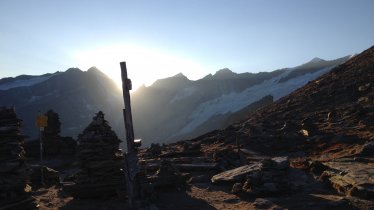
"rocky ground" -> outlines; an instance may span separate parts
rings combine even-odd
[[[161,156],[157,160],[144,158],[141,163],[145,166],[145,162],[149,160],[155,164],[165,161],[169,161],[173,167],[169,175],[165,173],[161,176],[153,179],[153,190],[147,196],[147,207],[142,209],[370,209],[374,208],[374,201],[367,197],[338,190],[348,186],[372,185],[370,178],[372,174],[372,165],[364,164],[359,166],[352,164],[348,160],[321,162],[307,162],[303,159],[297,158],[276,158],[272,160],[267,157],[250,154],[245,150],[239,152],[248,162],[243,166],[238,167],[225,163],[226,167],[234,169],[223,171],[220,167],[222,160],[239,161],[239,157],[225,157],[214,159],[211,155],[206,155],[205,151],[211,151],[212,148],[203,145],[199,150],[202,156],[196,156],[197,151],[181,152],[182,156],[178,155],[184,146],[180,144],[161,148]],[[125,195],[119,195],[111,199],[81,199],[75,199],[64,191],[63,186],[54,186],[47,188],[41,188],[34,192],[34,196],[40,205],[40,209],[90,209],[94,210],[105,209],[126,209]],[[333,186],[333,183],[346,183],[341,180],[354,180],[358,183]],[[156,169],[152,170],[153,166],[149,163],[150,167],[146,170],[150,176],[157,173]],[[347,168],[347,164],[353,167],[363,169],[351,171]],[[215,167],[209,168],[208,162],[214,163]],[[194,157],[188,157],[188,153],[194,153]],[[327,181],[328,178],[341,181]],[[360,174],[359,180],[355,174]],[[179,181],[176,177],[182,177]]]
[[[374,46],[334,69],[329,73],[309,83],[304,87],[251,115],[249,119],[232,125],[222,130],[214,131],[194,139],[166,145],[155,145],[139,151],[141,171],[146,178],[142,192],[144,204],[150,209],[374,209],[374,181],[373,177],[374,149]],[[75,199],[64,193],[61,187],[54,186],[33,192],[42,209],[125,209],[124,195],[120,194],[112,200],[81,200]]]

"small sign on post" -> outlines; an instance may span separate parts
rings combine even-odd
[[[48,117],[44,115],[41,115],[39,114],[36,119],[36,125],[37,127],[42,128],[46,127],[48,123]]]
[[[41,182],[43,185],[44,181],[43,164],[43,148],[42,135],[42,131],[44,131],[44,126],[45,128],[48,124],[48,117],[39,113],[36,118],[36,125],[39,129],[40,148],[40,158],[41,176]]]

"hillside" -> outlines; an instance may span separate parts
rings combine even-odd
[[[322,76],[310,82],[303,87],[252,114],[244,121],[230,126],[225,129],[211,132],[191,140],[183,141],[158,148],[154,146],[142,152],[142,162],[147,169],[156,162],[169,161],[180,170],[190,172],[190,191],[185,192],[197,206],[190,206],[193,210],[206,204],[216,209],[234,208],[239,209],[374,209],[374,203],[372,199],[374,194],[373,187],[374,144],[374,85],[374,46]],[[155,202],[163,209],[178,207],[177,202],[167,203],[163,198]],[[169,192],[161,190],[161,195],[172,196]],[[173,200],[182,199],[175,194]],[[209,168],[214,162],[217,168]],[[194,199],[203,200],[200,204]],[[186,168],[188,164],[195,169]]]
[[[269,103],[260,103],[263,97],[270,95],[276,100],[301,87],[310,81],[327,72],[337,65],[342,63],[351,57],[347,56],[332,61],[318,60],[313,60],[297,67],[277,70],[271,72],[249,73],[245,73],[237,74],[228,69],[222,69],[199,80],[193,82],[181,74],[168,78],[157,81],[149,87],[142,87],[132,95],[133,112],[135,128],[135,133],[138,137],[143,139],[147,146],[152,142],[169,142],[181,139],[193,138],[210,131],[223,128],[227,125],[227,121],[233,122],[242,120],[246,115],[255,110],[255,109],[246,110],[247,107],[254,103],[265,105]],[[237,117],[229,117],[233,115]]]

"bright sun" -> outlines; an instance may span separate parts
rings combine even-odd
[[[127,69],[129,78],[132,80],[133,86],[133,90],[135,90],[143,84],[149,86],[156,80],[162,78],[169,77],[181,72],[191,79],[198,79],[208,74],[208,70],[198,63],[188,59],[169,54],[153,49],[129,45],[112,45],[76,53],[74,57],[79,67],[85,69],[95,66],[105,73],[117,83],[121,87],[120,61],[126,61]]]

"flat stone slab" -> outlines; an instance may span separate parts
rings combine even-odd
[[[324,176],[328,176],[328,180],[334,189],[335,188],[338,192],[348,195],[354,196],[366,199],[374,197],[374,163],[365,163],[357,162],[352,160],[352,162],[346,162],[348,161],[340,162],[328,162],[322,163],[330,168],[324,172]]]
[[[262,163],[257,162],[252,164],[246,165],[230,170],[214,175],[211,179],[211,181],[214,183],[225,182],[235,182],[244,180],[246,177],[246,175],[254,171],[258,171],[261,170],[262,166]]]

